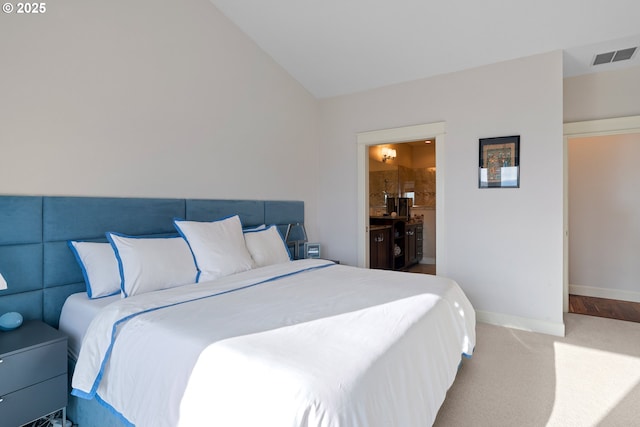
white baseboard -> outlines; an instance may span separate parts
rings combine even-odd
[[[429,258],[423,257],[419,262],[419,264],[436,264],[436,262],[435,258]]]
[[[564,322],[558,323],[539,320],[497,313],[481,311],[476,311],[476,317],[477,321],[494,325],[534,332],[563,337],[565,336],[565,327]]]
[[[602,288],[578,285],[573,285],[569,284],[569,293],[575,295],[603,298],[634,302],[640,303],[640,292],[614,289]]]

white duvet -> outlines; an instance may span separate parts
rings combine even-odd
[[[471,355],[475,344],[475,312],[456,282],[435,276],[348,267],[317,260],[304,260],[260,268],[213,281],[144,294],[120,300],[104,308],[91,324],[85,336],[72,380],[73,394],[87,398],[98,397],[130,423],[140,427],[149,426],[368,426],[431,426],[454,378],[462,355]]]

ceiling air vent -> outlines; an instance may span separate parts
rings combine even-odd
[[[617,51],[613,51],[596,55],[592,65],[597,65],[620,61],[627,60],[631,59],[635,52],[638,47],[631,47],[633,48],[622,49]]]

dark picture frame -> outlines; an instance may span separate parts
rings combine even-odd
[[[520,170],[519,166],[520,140],[520,135],[514,136],[487,138],[479,139],[479,159],[478,182],[479,188],[519,188],[520,184]]]

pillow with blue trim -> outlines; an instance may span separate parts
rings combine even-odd
[[[208,222],[203,222],[180,220],[174,220],[175,226],[189,244],[199,272],[198,282],[208,281],[236,273],[248,270],[253,267],[253,261],[246,247],[240,220],[238,214],[218,221]]]
[[[105,233],[115,252],[118,263],[120,275],[120,286],[124,297],[195,283],[197,279],[197,270],[189,247],[182,237],[157,237],[145,238],[129,236],[111,232]]]
[[[118,264],[114,251],[110,243],[89,242],[77,241],[67,241],[68,245],[73,253],[82,271],[87,289],[87,294],[90,299],[95,299],[117,294],[121,292],[121,281]]]
[[[266,224],[260,224],[262,225],[254,226],[243,227],[243,232],[254,231],[263,230],[267,228]]]
[[[276,226],[273,225],[265,229],[246,231],[244,233],[245,242],[248,250],[254,262],[256,267],[260,267],[275,264],[282,263],[290,261],[289,252]]]

